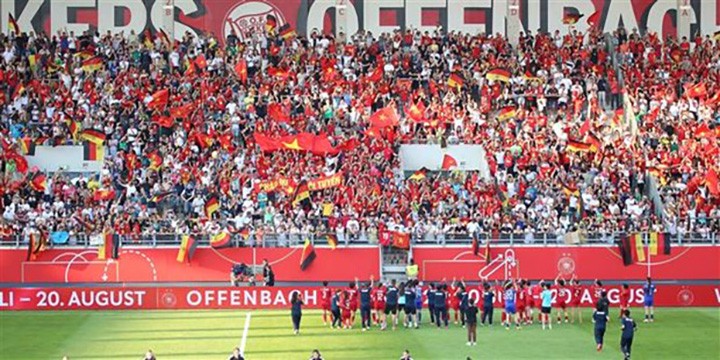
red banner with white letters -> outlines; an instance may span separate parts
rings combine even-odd
[[[61,288],[0,288],[0,310],[146,310],[171,309],[289,309],[292,292],[299,292],[303,297],[306,308],[319,308],[322,301],[322,292],[320,287],[147,287],[105,287],[83,288],[65,287]],[[720,306],[720,286],[702,285],[658,285],[655,297],[655,306],[681,307],[679,306],[715,307]],[[631,306],[642,306],[644,299],[643,290],[639,287],[631,287],[630,300]],[[620,289],[616,287],[607,287],[608,297],[612,305],[618,306]],[[593,298],[590,287],[582,290],[581,305],[587,307],[593,305]],[[479,287],[471,287],[469,293],[472,298],[478,299],[481,293]],[[497,298],[498,306],[503,299]]]

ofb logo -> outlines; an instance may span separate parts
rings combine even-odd
[[[678,293],[677,298],[678,302],[682,305],[687,306],[691,305],[694,301],[694,294],[691,290],[686,287],[683,287]]]
[[[176,295],[171,291],[173,290],[167,290],[162,294],[161,299],[162,306],[168,308],[173,308],[175,307],[177,303],[177,299]]]
[[[274,16],[277,22],[277,27],[282,26],[286,22],[281,12],[272,4],[262,1],[247,1],[236,4],[225,17],[223,28],[224,39],[234,31],[237,37],[242,41],[256,33],[263,33],[265,30],[265,25],[269,15]]]

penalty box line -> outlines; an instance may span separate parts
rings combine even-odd
[[[251,318],[251,312],[248,312],[246,316],[244,328],[242,337],[241,342],[239,347],[240,351],[240,353],[243,357],[245,354],[245,349],[247,340],[247,336],[248,336]]]

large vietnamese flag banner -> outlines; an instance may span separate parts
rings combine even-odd
[[[0,288],[0,310],[146,310],[169,309],[289,309],[292,292],[301,292],[307,308],[320,308],[321,298],[321,287],[133,287],[104,287],[82,288],[62,287],[64,288]],[[682,307],[691,306],[720,306],[720,286],[702,285],[658,285],[655,301],[656,306]],[[630,300],[632,306],[642,306],[644,298],[642,287],[632,286]],[[590,287],[582,290],[581,305],[587,307],[592,306],[593,302]],[[612,305],[618,305],[620,288],[616,287],[608,287],[608,296]],[[470,286],[469,295],[477,300],[480,296],[481,292],[478,286]],[[497,297],[497,306],[501,304],[503,298]]]

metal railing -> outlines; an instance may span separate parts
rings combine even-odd
[[[606,233],[588,232],[580,234],[580,242],[576,244],[567,244],[565,233],[500,233],[479,233],[477,237],[483,244],[490,238],[493,244],[512,246],[526,246],[531,245],[558,246],[613,245],[629,233]],[[328,245],[327,237],[328,233],[292,234],[284,233],[249,234],[251,235],[231,234],[233,247],[289,247],[302,245],[307,238],[315,245]],[[184,234],[165,234],[118,235],[123,246],[143,246],[148,247],[179,246]],[[473,238],[467,233],[443,233],[439,234],[411,235],[411,244],[416,245],[434,245],[438,246],[453,245],[469,245]],[[687,244],[702,244],[717,245],[720,240],[720,234],[709,232],[680,232],[673,234],[666,233],[674,244],[680,245]],[[379,245],[377,234],[362,232],[354,235],[330,233],[337,238],[338,246]],[[29,237],[25,235],[12,235],[0,237],[0,248],[19,248],[28,245]],[[50,244],[55,247],[91,247],[90,238],[92,234],[74,234],[63,244]],[[191,234],[200,246],[209,246],[212,234]],[[646,239],[649,233],[644,233]]]

